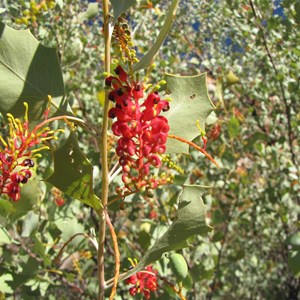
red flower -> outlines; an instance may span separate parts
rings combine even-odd
[[[18,201],[20,198],[20,186],[27,183],[29,178],[33,175],[30,169],[34,167],[34,158],[39,155],[38,152],[44,149],[49,149],[49,147],[39,145],[44,141],[53,138],[54,131],[50,131],[50,128],[46,127],[43,128],[38,125],[30,132],[28,120],[28,104],[24,102],[25,110],[25,114],[23,123],[19,118],[14,118],[11,114],[7,114],[9,125],[9,135],[6,141],[1,135],[0,140],[3,146],[0,146],[0,194],[6,194],[14,201]],[[35,145],[37,149],[32,149]],[[45,116],[47,119],[47,110]]]
[[[133,275],[129,278],[126,280],[126,284],[131,285],[135,285],[129,289],[129,293],[133,296],[139,293],[140,294],[144,294],[145,298],[146,299],[150,299],[150,292],[152,291],[156,291],[158,286],[157,285],[157,271],[153,270],[152,266],[147,266],[144,270],[137,273]]]
[[[214,124],[210,131],[208,135],[210,139],[214,140],[218,139],[219,136],[221,132],[221,125],[219,123],[215,123],[217,124]]]
[[[64,205],[65,201],[63,197],[63,195],[61,191],[54,187],[53,187],[51,191],[51,193],[54,199],[55,204],[59,207],[63,205]]]
[[[149,176],[149,170],[150,166],[161,167],[161,161],[158,154],[163,154],[166,149],[166,143],[169,129],[168,120],[159,113],[169,110],[169,102],[161,99],[157,92],[150,93],[144,100],[144,87],[142,83],[130,81],[128,75],[120,65],[114,70],[118,77],[110,76],[106,78],[106,85],[110,86],[112,90],[109,94],[109,99],[115,103],[115,107],[111,108],[108,114],[110,118],[116,118],[116,120],[112,125],[112,130],[115,135],[120,137],[116,151],[119,157],[119,162],[123,170],[123,174],[122,179],[125,185],[125,191],[132,191],[136,189],[147,188],[151,188],[161,183],[158,179],[154,179]]]

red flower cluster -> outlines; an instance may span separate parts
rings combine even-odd
[[[13,156],[7,153],[0,153],[0,167],[1,171],[0,180],[0,193],[6,194],[14,201],[19,200],[20,196],[20,183],[25,184],[32,175],[30,170],[27,168],[33,167],[34,163],[31,159],[27,158],[20,163],[16,162]],[[22,167],[26,167],[19,169],[21,170],[11,173],[17,166]]]
[[[137,273],[126,280],[126,284],[133,284],[134,286],[129,289],[129,291],[130,295],[134,296],[138,293],[143,293],[146,299],[150,299],[150,292],[152,291],[156,291],[158,286],[157,285],[157,271],[153,270],[152,266],[148,266],[142,271]]]
[[[209,133],[209,138],[213,140],[219,139],[217,138],[220,136],[221,130],[221,124],[217,123],[218,124],[214,124]]]
[[[59,207],[65,204],[65,201],[63,197],[62,192],[58,189],[54,187],[53,187],[51,191],[51,193],[54,199],[55,204]]]
[[[32,150],[32,147],[40,145],[44,141],[53,138],[53,133],[56,131],[50,131],[50,128],[46,127],[42,128],[41,124],[36,126],[32,131],[29,130],[28,115],[28,107],[27,103],[24,103],[26,109],[23,123],[19,118],[14,118],[11,114],[7,114],[9,125],[9,135],[6,141],[0,135],[0,140],[4,147],[5,148],[0,148],[0,194],[6,194],[14,201],[18,201],[20,198],[20,184],[26,184],[28,180],[32,175],[30,168],[34,167],[33,157],[38,155],[37,152],[44,149],[49,149],[49,146],[42,146],[36,149]]]
[[[169,110],[169,102],[160,98],[158,92],[154,92],[147,95],[146,99],[144,99],[144,88],[142,83],[130,81],[128,75],[120,65],[114,70],[118,77],[110,76],[106,79],[106,85],[112,87],[112,91],[109,94],[109,99],[115,103],[115,106],[109,110],[109,117],[118,119],[112,125],[112,130],[115,136],[119,136],[118,144],[116,152],[119,157],[119,162],[123,170],[123,174],[122,179],[126,188],[130,191],[135,189],[139,190],[143,187],[154,189],[160,184],[159,180],[154,178],[150,178],[149,173],[150,166],[161,167],[161,161],[157,154],[163,154],[166,149],[166,144],[169,128],[168,121],[165,117],[160,116],[160,112]]]

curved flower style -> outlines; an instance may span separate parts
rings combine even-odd
[[[109,110],[109,117],[117,119],[112,125],[112,130],[115,136],[119,136],[118,145],[115,151],[119,157],[119,162],[122,167],[123,171],[122,179],[125,185],[127,191],[139,190],[146,188],[154,189],[160,184],[166,183],[166,177],[158,179],[150,176],[150,166],[157,167],[161,167],[161,161],[158,155],[163,154],[166,149],[166,143],[169,129],[168,120],[164,117],[159,115],[161,112],[169,110],[169,102],[160,98],[158,92],[149,93],[144,100],[144,87],[142,83],[130,81],[128,75],[120,65],[114,70],[118,77],[110,76],[106,78],[106,85],[110,86],[112,90],[109,94],[109,99],[115,103],[115,106]]]
[[[158,287],[157,282],[157,276],[158,272],[155,270],[153,270],[153,267],[149,265],[149,266],[145,267],[144,270],[137,273],[133,275],[126,280],[126,284],[128,285],[132,284],[135,286],[132,286],[129,290],[130,295],[133,296],[139,293],[144,294],[145,298],[146,299],[150,299],[150,295],[151,291],[156,291]]]
[[[49,149],[49,147],[41,144],[45,141],[51,139],[56,138],[53,134],[58,131],[51,131],[49,127],[42,127],[43,123],[39,124],[31,130],[29,129],[28,114],[28,104],[24,102],[25,110],[25,114],[23,123],[19,118],[14,118],[11,114],[7,114],[9,125],[9,132],[8,137],[5,142],[4,137],[0,136],[0,140],[3,146],[0,149],[0,194],[6,194],[14,201],[18,201],[20,198],[20,186],[27,183],[28,179],[33,175],[30,169],[34,167],[34,158],[40,155],[38,152],[45,149]],[[44,115],[47,119],[47,110]],[[38,148],[31,149],[36,146]]]

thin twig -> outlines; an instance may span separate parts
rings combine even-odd
[[[117,283],[118,285],[118,280],[120,272],[120,253],[119,251],[117,237],[114,228],[112,224],[108,213],[107,210],[104,210],[105,215],[106,219],[106,222],[109,228],[113,242],[115,255],[115,272],[114,276],[112,290],[109,299],[112,300],[113,300],[114,297],[116,293]]]
[[[69,243],[73,241],[76,237],[81,236],[82,236],[89,239],[93,244],[96,248],[97,250],[97,246],[92,238],[92,237],[85,233],[78,233],[74,235],[68,240],[68,241],[64,243],[63,247],[61,248],[54,261],[57,264],[59,264],[64,250]]]
[[[187,144],[192,147],[196,149],[202,153],[211,161],[219,168],[219,166],[217,162],[202,148],[194,143],[183,138],[175,135],[169,134],[168,137],[171,138],[172,138]]]

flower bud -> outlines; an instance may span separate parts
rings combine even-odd
[[[34,161],[30,159],[26,159],[22,162],[22,166],[34,167]]]
[[[128,76],[127,74],[121,66],[120,65],[113,71],[118,75],[119,79],[123,82],[126,82]]]
[[[149,160],[150,164],[154,166],[155,167],[160,167],[161,165],[161,161],[157,155],[153,155],[149,157]]]

